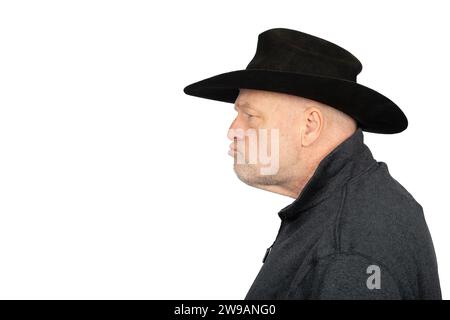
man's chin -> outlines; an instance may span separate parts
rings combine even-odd
[[[252,180],[253,182],[256,178],[257,174],[257,170],[254,166],[238,164],[234,164],[233,168],[236,175],[241,181],[249,185],[252,185]]]
[[[266,177],[261,175],[259,167],[255,165],[249,165],[235,164],[234,167],[234,171],[237,176],[241,181],[250,186],[257,187],[258,185],[265,184],[268,182]]]

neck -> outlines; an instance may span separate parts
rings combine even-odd
[[[291,175],[289,179],[282,184],[272,185],[255,185],[255,187],[271,192],[290,197],[296,199],[304,188],[312,176],[320,161],[316,161],[313,163],[305,166],[304,162],[300,161],[299,163],[302,163],[302,168],[298,171],[302,174]]]

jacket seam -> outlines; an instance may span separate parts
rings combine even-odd
[[[344,210],[345,202],[347,198],[347,190],[349,186],[358,181],[365,175],[371,172],[371,169],[379,163],[375,162],[365,170],[359,174],[347,180],[342,186],[342,197],[339,209],[336,217],[334,229],[335,251],[340,252],[342,251],[341,243],[342,231],[341,233],[342,227],[342,218],[344,214]]]
[[[344,206],[347,195],[347,184],[345,184],[342,190],[342,197],[337,215],[336,219],[334,232],[335,244],[335,249],[337,252],[341,252],[341,219]]]

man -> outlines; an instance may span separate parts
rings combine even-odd
[[[376,161],[363,139],[363,131],[388,134],[397,133],[407,129],[407,120],[400,108],[382,94],[356,83],[356,77],[362,68],[360,61],[346,50],[330,42],[295,30],[277,28],[265,31],[259,35],[256,53],[246,69],[226,73],[197,82],[184,88],[184,92],[190,95],[226,102],[234,103],[237,115],[230,128],[228,136],[231,141],[230,153],[235,159],[234,169],[239,179],[248,185],[294,198],[292,203],[278,212],[281,222],[279,231],[273,244],[266,250],[262,267],[244,299],[441,299],[441,295],[436,258],[430,234],[425,221],[421,205],[391,176],[385,163]]]

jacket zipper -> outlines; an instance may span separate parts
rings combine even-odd
[[[277,235],[274,241],[266,250],[265,254],[263,258],[262,263],[266,263],[265,262],[271,251],[273,246],[278,238],[282,227],[284,222],[284,219],[281,223],[277,233]]]

